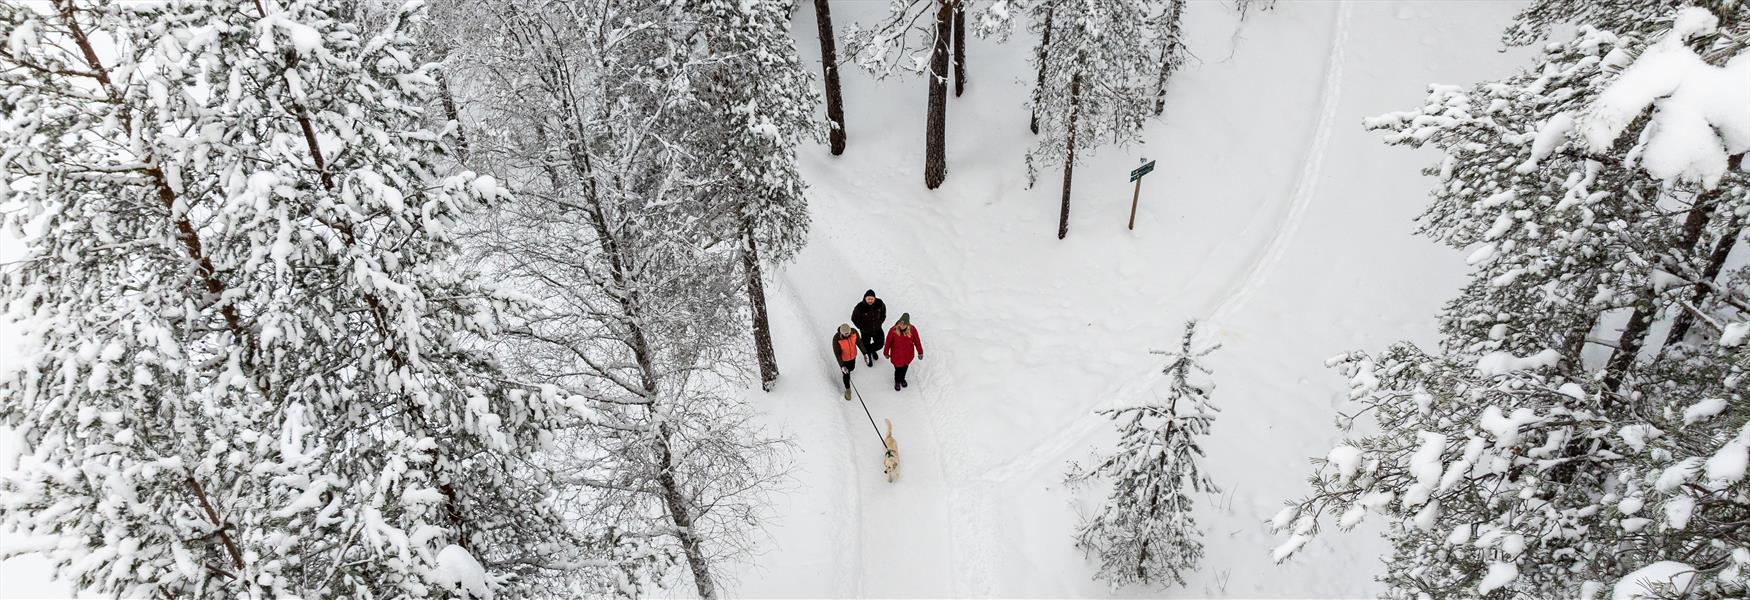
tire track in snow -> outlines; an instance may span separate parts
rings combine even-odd
[[[1213,325],[1217,334],[1221,331],[1220,322],[1240,308],[1277,266],[1298,230],[1314,198],[1318,180],[1322,175],[1324,154],[1329,142],[1342,89],[1343,65],[1352,12],[1352,2],[1345,0],[1339,2],[1334,12],[1331,38],[1320,90],[1318,119],[1303,159],[1303,168],[1292,188],[1289,208],[1279,212],[1271,238],[1249,262],[1244,274],[1233,279],[1204,311],[1204,321]],[[980,478],[994,482],[1002,482],[1062,461],[1064,456],[1100,430],[1107,423],[1090,411],[1031,453],[1004,463],[986,471]],[[1152,365],[1148,370],[1119,384],[1113,393],[1097,396],[1117,405],[1147,391],[1159,373]]]

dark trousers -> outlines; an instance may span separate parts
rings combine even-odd
[[[840,361],[839,364],[843,378],[843,384],[846,389],[851,388],[851,377],[850,373],[856,368],[857,361],[854,359],[849,361]]]
[[[866,355],[875,355],[883,348],[885,335],[877,328],[871,333],[865,332],[859,340],[862,352]]]
[[[906,384],[906,375],[909,365],[905,366],[896,366],[894,369],[894,381],[896,385],[902,385]]]

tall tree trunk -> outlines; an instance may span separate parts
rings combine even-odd
[[[953,16],[953,59],[955,83],[955,96],[959,97],[963,92],[966,84],[965,63],[965,47],[966,41],[964,0],[956,0]]]
[[[1735,217],[1720,238],[1716,242],[1711,252],[1702,274],[1702,282],[1712,282],[1717,278],[1738,239],[1743,233],[1743,221],[1739,218]],[[1696,315],[1686,309],[1677,313],[1670,332],[1666,338],[1666,343],[1671,344],[1681,341],[1693,324]],[[1699,308],[1711,290],[1704,285],[1697,285],[1691,294],[1688,303]]]
[[[682,546],[700,598],[707,600],[714,600],[718,595],[703,550],[701,541],[694,530],[694,523],[686,497],[675,478],[669,439],[671,435],[669,425],[665,422],[657,426],[658,435],[655,446],[659,471],[658,480],[664,502],[676,531],[676,536]]]
[[[1066,134],[1066,154],[1064,162],[1064,174],[1062,194],[1062,201],[1058,234],[1059,240],[1066,237],[1069,216],[1073,170],[1075,162],[1075,149],[1079,112],[1079,97],[1081,73],[1079,71],[1072,77],[1071,96],[1070,103],[1071,107]]]
[[[470,146],[463,122],[459,115],[459,110],[455,101],[445,69],[440,68],[436,70],[436,80],[439,86],[439,90],[442,95],[442,102],[447,118],[456,126],[457,139],[457,149],[461,160],[466,161],[470,152]]]
[[[832,128],[828,135],[831,152],[835,156],[843,154],[846,141],[844,126],[843,103],[839,77],[835,35],[830,13],[829,0],[814,0],[818,33],[820,41],[825,91],[826,113]]]
[[[926,128],[926,150],[925,181],[927,189],[935,189],[943,183],[946,174],[945,155],[945,117],[952,13],[954,6],[953,0],[938,0],[939,5],[935,18],[933,48],[929,79],[928,110]]]
[[[1042,37],[1037,55],[1038,70],[1036,83],[1032,96],[1032,106],[1030,124],[1030,131],[1034,134],[1038,134],[1038,107],[1045,83],[1045,70],[1049,52],[1049,48],[1052,30],[1052,19],[1056,4],[1048,5],[1043,27]]]
[[[742,223],[745,250],[742,257],[744,270],[747,278],[747,290],[752,307],[753,331],[757,357],[761,375],[762,389],[769,392],[775,384],[779,375],[770,329],[763,284],[763,274],[752,221],[744,217]]]

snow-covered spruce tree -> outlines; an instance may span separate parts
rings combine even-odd
[[[1744,332],[1750,329],[1750,268],[1727,269],[1710,263],[1720,245],[1741,244],[1741,215],[1750,212],[1746,174],[1737,166],[1750,142],[1750,76],[1743,21],[1720,22],[1701,9],[1687,9],[1663,18],[1664,28],[1650,40],[1582,27],[1574,40],[1548,46],[1537,69],[1471,90],[1435,86],[1425,109],[1387,116],[1369,123],[1407,145],[1433,144],[1447,155],[1431,173],[1440,179],[1424,232],[1456,247],[1472,247],[1473,282],[1445,309],[1442,353],[1431,355],[1406,344],[1375,357],[1361,352],[1334,361],[1351,378],[1351,395],[1379,424],[1380,434],[1349,440],[1323,460],[1311,480],[1315,493],[1285,510],[1274,523],[1293,532],[1277,555],[1284,559],[1319,530],[1325,517],[1347,529],[1371,511],[1385,514],[1395,555],[1384,578],[1393,597],[1594,597],[1644,566],[1679,564],[1696,576],[1684,591],[1694,597],[1742,597],[1750,566],[1745,456],[1750,452]],[[1641,352],[1650,323],[1632,338],[1633,320],[1674,321],[1673,313],[1693,315],[1697,330]],[[1607,359],[1587,353],[1588,333],[1622,345]],[[1600,314],[1630,315],[1630,326],[1599,327]],[[1689,301],[1695,291],[1706,291],[1707,304]]]
[[[0,485],[0,516],[7,531],[61,540],[42,552],[60,576],[95,594],[146,597],[383,597],[487,595],[518,570],[536,544],[559,535],[543,472],[524,465],[553,423],[550,399],[508,380],[482,346],[519,306],[455,263],[451,233],[459,218],[502,196],[491,178],[465,173],[443,178],[432,165],[450,140],[416,125],[433,89],[428,67],[411,61],[405,32],[417,8],[395,14],[381,31],[365,32],[333,18],[335,4],[322,2],[83,4],[62,0],[47,6],[0,5],[8,41],[1,50],[0,171],[8,228],[30,235],[25,258],[6,268],[3,292],[25,332],[24,362],[0,381],[0,420],[22,432],[29,456]]]
[[[951,49],[956,13],[964,16],[975,0],[894,0],[887,15],[870,26],[853,25],[846,38],[855,63],[879,78],[884,78],[902,69],[925,75],[928,83],[924,178],[927,189],[935,189],[945,181],[945,124]],[[1017,0],[987,0],[987,5],[976,14],[975,34],[1006,36]]]
[[[740,308],[747,281],[738,269],[742,232],[724,232],[722,182],[696,177],[691,164],[718,159],[694,154],[716,130],[699,126],[699,95],[718,65],[695,36],[707,27],[685,2],[602,1],[495,5],[454,27],[469,40],[452,53],[456,76],[477,117],[475,160],[516,186],[519,201],[503,205],[481,224],[473,241],[488,269],[535,298],[543,310],[513,324],[504,353],[515,373],[559,388],[583,417],[567,423],[554,452],[543,459],[562,475],[559,502],[586,543],[562,549],[545,566],[543,591],[560,598],[615,592],[642,596],[641,584],[692,585],[702,598],[722,593],[713,564],[744,549],[748,536],[757,530],[762,493],[779,473],[774,455],[780,445],[747,424],[745,407],[738,401],[745,334]]]
[[[1194,494],[1220,491],[1198,465],[1201,437],[1206,435],[1218,410],[1208,398],[1214,386],[1203,380],[1210,373],[1197,362],[1219,346],[1206,346],[1196,339],[1196,321],[1187,322],[1179,350],[1165,353],[1166,395],[1138,405],[1100,411],[1115,422],[1120,434],[1116,449],[1090,468],[1073,465],[1067,480],[1074,486],[1096,481],[1110,481],[1112,487],[1098,513],[1079,527],[1076,545],[1101,565],[1096,575],[1115,589],[1127,585],[1184,585],[1184,574],[1195,569],[1203,556],[1202,535],[1193,518]]]
[[[680,110],[692,112],[675,120],[688,131],[675,133],[675,139],[694,141],[685,149],[695,158],[680,165],[690,178],[710,183],[695,197],[722,208],[706,212],[723,216],[721,237],[739,240],[740,264],[751,311],[753,339],[763,389],[770,390],[779,376],[767,315],[763,276],[764,263],[779,264],[789,259],[806,243],[809,223],[805,187],[796,165],[797,144],[818,135],[813,117],[814,97],[788,29],[785,1],[688,0],[682,4],[690,17],[678,34],[694,44],[701,71],[691,76],[690,97],[680,104]]]
[[[1141,59],[1149,48],[1148,17],[1160,13],[1160,0],[1091,0],[1084,2],[1052,2],[1034,6],[1054,19],[1049,47],[1041,48],[1035,55],[1041,78],[1033,107],[1043,135],[1026,157],[1029,185],[1035,183],[1040,171],[1055,165],[1063,166],[1062,200],[1058,239],[1067,235],[1073,173],[1078,149],[1086,152],[1102,141],[1122,145],[1139,141],[1142,127],[1154,105],[1149,87],[1157,71]]]

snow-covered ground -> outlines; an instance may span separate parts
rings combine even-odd
[[[1499,32],[1519,5],[1506,2],[1283,2],[1240,23],[1228,2],[1202,1],[1189,5],[1185,25],[1195,60],[1173,79],[1164,121],[1150,126],[1145,147],[1100,150],[1077,174],[1069,238],[1055,240],[1061,171],[1049,171],[1028,191],[1021,157],[1035,138],[1026,129],[1030,35],[969,45],[967,91],[948,105],[948,180],[938,191],[925,190],[921,182],[924,82],[914,77],[877,82],[849,68],[844,72],[849,145],[839,158],[819,147],[803,153],[815,223],[809,245],[769,288],[783,380],[772,394],[751,393],[751,401],[799,442],[794,488],[782,497],[765,552],[741,568],[734,594],[749,596],[1097,596],[1109,594],[1071,544],[1077,509],[1061,482],[1067,461],[1084,456],[1107,437],[1109,426],[1092,411],[1155,390],[1160,362],[1147,351],[1171,347],[1187,318],[1209,319],[1222,349],[1210,358],[1222,414],[1206,447],[1210,471],[1225,491],[1201,506],[1209,556],[1187,586],[1164,594],[1189,597],[1354,597],[1372,593],[1385,546],[1370,526],[1320,540],[1284,565],[1272,565],[1265,521],[1305,488],[1308,456],[1322,456],[1340,436],[1331,422],[1345,387],[1322,361],[1345,349],[1382,347],[1395,339],[1433,340],[1435,310],[1461,284],[1462,256],[1412,235],[1430,180],[1418,174],[1430,157],[1387,147],[1359,126],[1362,117],[1418,105],[1429,82],[1466,84],[1518,68],[1525,52],[1499,53]],[[891,485],[882,478],[879,441],[858,404],[840,401],[825,342],[867,287],[885,297],[891,317],[910,311],[927,351],[903,393],[891,390],[891,367],[859,368],[854,377],[876,420],[892,418],[902,451],[903,478]],[[1143,156],[1160,161],[1146,180],[1135,232],[1125,230],[1131,193],[1126,174]],[[803,2],[795,31],[805,59],[818,65],[812,9]],[[836,26],[871,20],[886,3],[837,3]],[[1120,595],[1160,595],[1160,590],[1132,589]]]
[[[1240,23],[1228,1],[1201,0],[1185,13],[1193,61],[1173,79],[1164,121],[1150,126],[1145,147],[1102,149],[1078,170],[1068,240],[1055,240],[1060,171],[1049,171],[1028,191],[1021,157],[1034,139],[1026,129],[1030,35],[970,44],[968,90],[948,105],[948,183],[932,192],[921,184],[924,81],[903,77],[877,83],[849,66],[843,72],[850,146],[839,158],[816,146],[802,153],[815,218],[809,246],[768,287],[783,379],[773,393],[748,393],[768,423],[793,435],[798,450],[790,488],[780,495],[761,554],[731,569],[736,596],[1107,596],[1071,543],[1078,497],[1060,484],[1067,463],[1107,439],[1108,425],[1092,411],[1155,391],[1159,362],[1148,350],[1169,348],[1186,318],[1208,319],[1210,336],[1225,346],[1210,358],[1222,413],[1206,446],[1210,471],[1225,493],[1207,498],[1198,516],[1207,533],[1205,565],[1183,589],[1120,591],[1121,596],[1350,597],[1369,594],[1385,548],[1369,524],[1349,534],[1322,537],[1284,565],[1272,565],[1268,551],[1279,541],[1263,524],[1288,499],[1303,493],[1308,456],[1323,455],[1340,435],[1330,422],[1344,387],[1321,363],[1339,351],[1434,338],[1434,312],[1461,282],[1462,256],[1411,234],[1430,181],[1417,173],[1430,157],[1387,147],[1359,126],[1363,117],[1418,105],[1429,82],[1467,84],[1523,65],[1525,52],[1498,53],[1498,34],[1518,4],[1494,1],[1283,2]],[[905,392],[892,392],[889,365],[857,369],[856,380],[876,420],[892,419],[902,451],[903,479],[891,485],[881,475],[879,442],[858,404],[840,401],[825,342],[867,287],[885,297],[891,319],[910,312],[927,348]],[[47,580],[43,561],[25,556],[0,563],[0,597],[54,597],[69,589]],[[1125,174],[1144,156],[1160,161],[1145,183],[1135,232],[1124,230],[1131,193]],[[839,32],[879,14],[886,2],[835,2]],[[811,3],[802,2],[794,30],[806,61],[818,65]],[[0,469],[13,466],[13,439],[0,433]],[[0,240],[0,261],[17,254]]]

